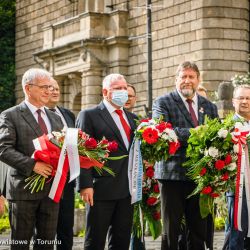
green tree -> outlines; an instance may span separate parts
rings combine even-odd
[[[0,63],[0,112],[14,105],[15,101],[15,96],[14,92],[15,82],[16,77],[15,76],[15,0],[1,0],[0,3]]]

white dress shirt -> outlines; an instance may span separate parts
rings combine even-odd
[[[112,117],[118,128],[120,132],[125,145],[128,150],[129,146],[129,142],[128,139],[121,122],[120,119],[119,115],[115,112],[116,108],[111,105],[108,101],[104,99],[103,102],[108,111]],[[128,125],[129,126],[130,126],[128,120],[124,111],[122,107],[119,109],[122,110],[124,119],[125,119]]]
[[[50,132],[52,131],[50,122],[45,111],[45,107],[38,108],[32,104],[27,100],[25,100],[25,103],[31,112],[38,124],[38,115],[37,110],[39,109],[43,112],[41,112],[41,116],[43,119],[46,125],[48,132],[48,133],[52,133]]]

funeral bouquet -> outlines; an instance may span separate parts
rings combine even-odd
[[[158,119],[145,119],[141,120],[139,125],[135,132],[135,138],[141,141],[140,148],[143,159],[149,162],[154,163],[158,161],[164,160],[166,161],[170,156],[175,154],[180,145],[177,136],[170,123],[163,121],[162,117]]]
[[[190,130],[190,136],[188,141],[187,156],[187,160],[184,165],[186,166],[188,171],[187,175],[198,185],[190,196],[197,194],[200,196],[200,210],[202,217],[206,217],[210,213],[212,213],[214,204],[216,198],[222,195],[227,191],[234,191],[235,187],[237,172],[237,164],[239,164],[239,158],[247,139],[248,129],[243,125],[243,121],[233,119],[232,115],[228,115],[222,122],[218,119],[212,119],[206,118],[204,125],[194,128]]]
[[[161,223],[160,202],[160,194],[158,181],[154,177],[154,165],[144,162],[143,166],[144,168],[144,172],[142,186],[142,200],[135,204],[134,210],[133,227],[133,233],[137,238],[141,238],[144,234],[147,222],[151,234],[154,239],[158,238],[161,234],[162,227]]]
[[[76,178],[80,172],[80,168],[84,168],[87,169],[93,167],[100,175],[103,171],[107,171],[109,174],[114,175],[111,169],[104,165],[107,160],[117,160],[127,156],[109,157],[110,153],[117,150],[118,146],[117,141],[109,141],[104,138],[100,141],[97,141],[85,133],[78,129],[69,129],[68,127],[67,131],[57,132],[53,132],[49,135],[44,135],[34,140],[35,150],[33,157],[36,161],[42,161],[49,164],[53,167],[51,178],[47,179],[41,175],[35,173],[24,181],[28,182],[25,187],[30,189],[31,193],[43,190],[45,183],[49,182],[54,179],[52,186],[55,185],[55,192],[52,196],[55,201],[59,201],[69,172],[70,170],[70,181]]]

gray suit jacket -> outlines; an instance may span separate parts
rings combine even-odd
[[[34,151],[34,148],[32,140],[42,135],[43,134],[38,124],[29,109],[23,101],[22,103],[2,112],[0,116],[0,160],[9,165],[6,184],[6,198],[10,200],[32,200],[41,199],[48,195],[51,183],[45,185],[44,190],[37,193],[31,194],[29,190],[23,188],[26,184],[24,180],[32,174],[35,163],[35,159],[30,158]],[[51,124],[52,131],[59,131],[64,127],[59,116],[48,110],[46,112]]]
[[[182,100],[177,91],[174,91],[166,95],[162,96],[155,100],[153,107],[153,117],[158,117],[162,114],[166,121],[171,123],[179,139],[181,146],[178,150],[175,155],[170,158],[167,162],[162,161],[157,163],[155,167],[155,175],[157,179],[176,180],[188,180],[186,176],[186,168],[182,167],[182,163],[185,163],[186,157],[187,141],[190,135],[189,130],[194,127],[194,125],[188,110]],[[211,118],[215,118],[218,117],[217,107],[207,99],[203,97],[198,95],[198,119],[199,125],[204,123],[205,114],[206,115]]]

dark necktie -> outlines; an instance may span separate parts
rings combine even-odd
[[[190,99],[185,100],[187,101],[189,109],[189,112],[191,116],[193,122],[196,128],[197,125],[198,127],[198,121],[194,110],[192,106],[192,102],[194,102]]]
[[[131,129],[125,119],[124,119],[122,110],[116,110],[114,111],[118,114],[122,125],[128,140],[129,143],[130,141],[130,139]]]
[[[55,112],[56,112],[56,109],[54,108],[49,108],[50,111]]]
[[[44,134],[48,134],[47,126],[46,125],[41,115],[41,109],[39,109],[37,110],[38,118],[38,123],[41,129]]]

